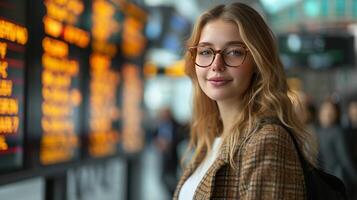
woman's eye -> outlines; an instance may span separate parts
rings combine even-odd
[[[212,51],[208,49],[209,50],[201,50],[197,53],[199,53],[199,55],[208,56],[212,55]]]
[[[230,50],[225,53],[225,54],[229,56],[239,56],[243,55],[243,54],[242,50]]]

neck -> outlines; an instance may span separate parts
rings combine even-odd
[[[229,134],[229,132],[233,126],[235,122],[236,117],[241,110],[241,106],[237,105],[236,100],[235,103],[229,102],[217,102],[218,107],[219,109],[220,115],[223,125],[223,130],[222,135]]]

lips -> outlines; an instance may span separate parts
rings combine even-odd
[[[212,78],[207,79],[209,83],[213,85],[214,86],[221,86],[225,85],[231,81],[233,80],[222,77],[214,77]]]

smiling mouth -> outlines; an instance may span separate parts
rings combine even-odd
[[[231,83],[231,80],[221,79],[208,79],[208,82],[212,85],[217,87],[219,86],[223,86],[229,83],[230,81]]]

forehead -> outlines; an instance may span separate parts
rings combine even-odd
[[[240,35],[239,30],[239,29],[236,23],[228,21],[225,21],[221,19],[217,19],[209,22],[204,26],[201,32],[199,43],[208,43],[213,45],[211,46],[221,47],[228,43],[237,41],[238,42],[243,42]]]

